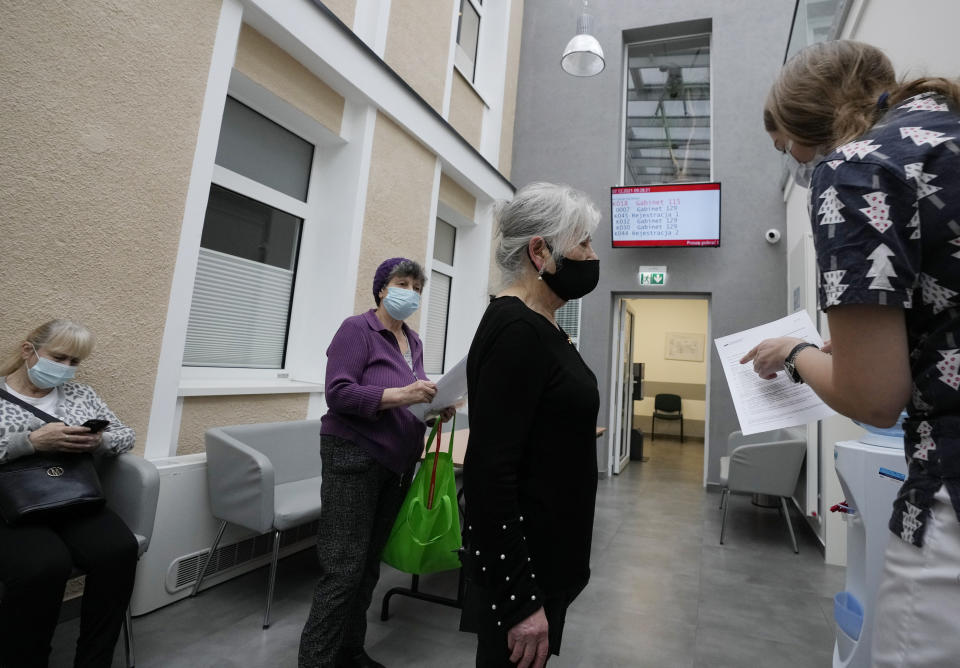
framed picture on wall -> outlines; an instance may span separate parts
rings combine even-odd
[[[665,346],[665,359],[683,361],[702,362],[704,358],[704,334],[694,333],[687,333],[667,332]]]

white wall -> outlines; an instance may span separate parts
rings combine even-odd
[[[881,48],[891,59],[899,75],[913,78],[926,75],[956,77],[960,72],[960,43],[957,38],[957,27],[960,22],[960,4],[955,0],[920,0],[913,2],[882,0],[855,0],[847,21],[841,33],[842,37],[866,42]]]

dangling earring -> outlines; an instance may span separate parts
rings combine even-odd
[[[542,266],[539,270],[538,275],[538,280],[540,281],[544,280],[543,279],[544,268]]]

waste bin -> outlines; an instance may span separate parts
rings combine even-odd
[[[643,452],[643,440],[644,436],[642,430],[638,429],[633,429],[631,435],[630,461],[644,461]]]

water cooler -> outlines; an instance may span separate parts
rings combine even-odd
[[[838,504],[847,523],[847,564],[845,590],[835,597],[836,642],[833,658],[833,668],[870,668],[870,659],[875,601],[882,573],[885,551],[889,539],[894,539],[887,526],[892,510],[892,505],[906,473],[902,430],[898,424],[895,428],[882,430],[862,425],[869,431],[860,440],[836,443],[834,455],[836,471],[846,498],[846,504]]]

